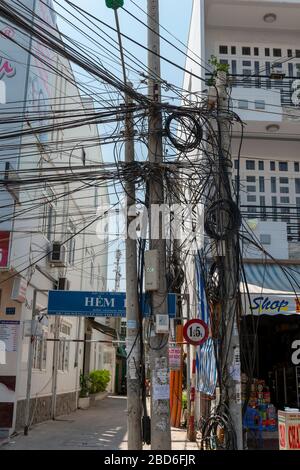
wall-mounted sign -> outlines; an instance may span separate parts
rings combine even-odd
[[[19,331],[20,322],[18,321],[4,320],[0,320],[0,341],[4,343],[6,352],[15,352],[17,351],[18,329]]]
[[[287,295],[279,294],[281,295],[271,294],[260,295],[256,294],[250,294],[251,303],[246,309],[246,315],[252,314],[257,316],[262,315],[268,315],[272,316],[277,315],[285,315],[300,314],[300,298],[298,298],[294,295],[288,294]]]
[[[293,351],[291,358],[292,363],[297,366],[300,365],[300,340],[296,340],[292,343],[291,347]]]
[[[300,413],[292,412],[288,412],[278,411],[278,418],[279,438],[279,442],[280,450],[300,450]]]
[[[8,266],[9,251],[10,245],[10,232],[6,231],[0,231],[0,268],[7,268]]]
[[[110,317],[126,317],[126,294],[121,292],[96,292],[74,291],[63,291],[55,290],[53,291],[49,291],[48,302],[48,308],[47,315],[74,316],[97,317],[95,316]],[[176,294],[168,294],[168,313],[170,317],[175,317],[176,311]],[[142,303],[143,316],[148,317],[150,314],[149,302],[147,301],[147,297],[144,293]]]

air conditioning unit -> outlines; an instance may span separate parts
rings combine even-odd
[[[49,255],[49,261],[51,265],[54,265],[58,267],[65,267],[66,265],[66,247],[59,242],[53,242],[50,248],[51,250],[50,254]]]

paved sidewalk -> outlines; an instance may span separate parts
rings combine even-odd
[[[87,410],[80,410],[65,416],[60,417],[54,421],[48,421],[34,426],[30,431],[28,436],[24,436],[22,433],[10,439],[9,443],[2,446],[0,450],[114,450],[127,450],[126,397],[114,396],[109,396],[92,407]],[[172,429],[172,449],[177,450],[198,450],[197,443],[186,442],[186,430]],[[145,445],[145,450],[151,448]]]

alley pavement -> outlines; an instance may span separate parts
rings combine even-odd
[[[78,410],[68,415],[59,417],[54,421],[48,421],[34,426],[29,432],[29,436],[24,436],[21,431],[18,435],[11,438],[8,443],[1,446],[0,450],[103,450],[127,450],[127,419],[126,410],[127,402],[126,397],[114,396],[109,396],[92,407],[87,410]],[[172,450],[198,450],[198,443],[191,443],[186,440],[186,430],[182,429],[172,429]],[[145,446],[146,451],[151,447]]]

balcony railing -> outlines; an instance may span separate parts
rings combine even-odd
[[[300,242],[300,207],[289,205],[291,206],[276,205],[278,206],[267,206],[245,205],[241,205],[241,212],[245,220],[246,219],[258,219],[263,221],[278,222],[285,222],[287,225],[287,237],[288,241],[293,242]]]
[[[292,99],[297,89],[295,82],[296,80],[300,80],[300,77],[287,77],[280,79],[275,79],[268,76],[256,76],[234,75],[230,75],[230,82],[233,88],[251,88],[264,89],[280,93],[282,106],[289,106],[297,108],[299,106]],[[300,87],[298,87],[299,93],[300,96]]]

